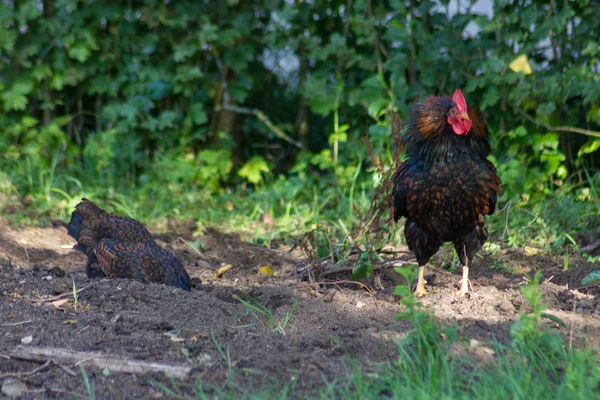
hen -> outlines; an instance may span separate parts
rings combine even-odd
[[[88,277],[103,276],[134,279],[144,282],[162,283],[190,291],[190,278],[182,263],[175,255],[156,244],[148,230],[139,222],[130,218],[113,214],[109,214],[88,199],[82,199],[73,212],[67,228],[68,234],[78,242],[73,248],[87,255],[86,273]]]
[[[406,218],[404,233],[409,248],[415,255],[420,268],[415,295],[426,295],[424,273],[425,266],[444,242],[452,242],[462,265],[462,277],[459,294],[465,296],[469,289],[469,266],[474,255],[486,241],[488,234],[485,225],[485,216],[494,213],[501,182],[492,163],[486,159],[491,150],[488,129],[477,113],[467,109],[467,105],[461,90],[456,90],[451,97],[429,97],[415,106],[409,117],[406,132],[402,140],[407,152],[407,158],[395,171],[393,194],[395,214],[394,219]]]

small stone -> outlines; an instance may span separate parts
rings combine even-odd
[[[509,301],[503,298],[497,306],[499,310],[499,311],[506,312],[511,312],[511,313],[516,311],[515,306]]]
[[[56,279],[53,286],[53,290],[54,294],[61,294],[70,291],[72,291],[72,280],[67,277],[63,277],[65,278]]]
[[[200,278],[196,277],[192,278],[191,279],[191,286],[196,289],[198,290],[202,289],[202,282]]]
[[[49,270],[48,273],[49,274],[56,278],[60,278],[65,277],[66,273],[66,272],[59,267],[54,267]]]
[[[7,378],[2,384],[1,394],[9,398],[16,398],[24,396],[28,389],[25,383],[14,378]]]
[[[30,334],[29,336],[24,336],[26,337],[21,338],[21,343],[24,344],[30,344],[32,342],[33,338]]]

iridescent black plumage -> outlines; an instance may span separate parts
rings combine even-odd
[[[450,97],[429,97],[412,110],[403,139],[407,152],[407,158],[398,168],[395,175],[393,192],[396,221],[402,217],[406,217],[405,236],[410,250],[414,252],[419,266],[424,266],[444,242],[453,242],[463,267],[469,265],[473,256],[487,240],[487,231],[485,227],[485,215],[491,215],[495,210],[500,183],[495,167],[486,158],[490,151],[488,129],[475,112],[469,110],[468,117],[474,125],[466,135],[457,135],[447,120],[450,110],[457,106]]]
[[[173,254],[157,245],[148,230],[139,222],[130,218],[107,213],[92,202],[82,198],[82,202],[77,205],[68,225],[68,232],[77,242],[75,249],[81,251],[88,256],[86,271],[89,277],[102,276],[137,279],[143,282],[163,283],[190,291],[190,278],[181,261]]]

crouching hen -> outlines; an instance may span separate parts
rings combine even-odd
[[[484,216],[494,214],[500,183],[495,167],[487,158],[490,152],[488,129],[477,113],[467,109],[467,105],[461,90],[456,90],[452,97],[429,97],[415,106],[409,117],[406,132],[402,140],[407,152],[407,158],[395,172],[393,194],[396,221],[402,217],[406,218],[404,233],[409,248],[415,255],[420,268],[415,295],[425,295],[424,267],[444,242],[452,242],[462,265],[462,279],[459,294],[465,296],[469,289],[468,273],[472,257],[488,239]]]
[[[103,276],[134,279],[144,282],[162,283],[190,291],[190,278],[182,263],[175,255],[156,244],[148,230],[139,222],[130,218],[113,214],[109,214],[88,199],[82,199],[73,212],[67,228],[68,234],[78,242],[73,248],[87,255],[86,273],[88,277]]]

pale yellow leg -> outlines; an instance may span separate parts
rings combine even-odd
[[[427,282],[424,278],[424,274],[425,266],[421,266],[419,270],[419,272],[416,289],[415,288],[414,295],[418,297],[423,296],[427,294],[427,292],[425,289],[425,285]]]
[[[459,297],[460,296],[465,296],[468,294],[469,284],[468,273],[469,275],[469,267],[467,266],[463,266],[463,273],[461,281],[461,288],[458,292]]]

